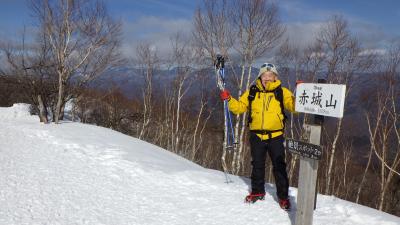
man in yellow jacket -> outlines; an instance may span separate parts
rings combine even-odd
[[[245,199],[246,202],[253,203],[259,200],[263,200],[265,195],[265,167],[266,153],[268,152],[272,162],[279,203],[284,210],[290,210],[290,202],[288,196],[288,190],[289,186],[285,160],[284,137],[283,138],[285,116],[283,110],[285,109],[294,113],[294,98],[292,92],[281,86],[281,82],[278,78],[278,73],[276,67],[272,64],[266,63],[261,66],[256,83],[237,100],[231,96],[227,90],[221,91],[221,99],[229,101],[229,109],[235,114],[240,114],[249,111],[249,118],[250,140],[252,163],[251,185],[252,191]]]

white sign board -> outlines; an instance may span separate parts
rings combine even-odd
[[[334,117],[342,118],[344,109],[346,86],[344,85],[331,84],[311,83],[302,83],[297,86],[296,95],[295,111],[299,112],[321,115],[323,116]]]

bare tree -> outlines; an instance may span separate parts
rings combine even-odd
[[[239,97],[249,87],[252,71],[252,66],[256,59],[264,55],[268,50],[272,49],[282,35],[284,30],[278,19],[277,7],[266,0],[256,0],[212,1],[204,0],[204,10],[198,9],[195,16],[195,30],[194,35],[197,42],[211,58],[215,58],[216,52],[219,51],[227,58],[234,59],[238,54],[241,68],[241,74],[237,81],[237,88]],[[233,159],[231,165],[233,173],[238,173],[243,163],[242,159],[244,146],[243,141],[246,124],[246,113],[236,119],[235,132],[236,138],[235,142],[239,143],[238,151],[234,151]],[[224,170],[227,170],[225,150],[222,159]],[[233,63],[231,63],[231,72],[235,74],[235,68]],[[247,70],[247,77],[244,76]],[[224,144],[226,149],[226,140]],[[232,46],[235,51],[231,50]]]
[[[2,70],[4,74],[16,77],[16,81],[22,88],[24,94],[28,97],[35,108],[39,110],[39,117],[41,122],[48,123],[48,113],[47,108],[51,102],[50,99],[54,93],[53,83],[54,85],[53,66],[53,61],[49,55],[50,46],[43,36],[39,36],[36,38],[36,42],[27,44],[25,41],[25,28],[22,37],[22,44],[2,44],[1,49],[5,56],[8,67],[6,71]]]
[[[228,1],[224,0],[219,1],[209,0],[204,0],[204,8],[198,8],[195,13],[194,20],[194,29],[193,36],[195,44],[198,46],[199,51],[199,55],[205,58],[210,58],[214,61],[218,52],[227,58],[229,52],[232,47],[235,36],[229,16]],[[227,127],[224,125],[223,153],[221,157],[222,166],[224,171],[228,171],[226,160],[227,144]],[[223,124],[227,124],[225,120]]]
[[[366,114],[371,147],[371,151],[378,159],[380,163],[380,193],[378,205],[378,210],[385,210],[386,202],[386,195],[393,180],[394,176],[400,176],[400,137],[398,105],[399,99],[399,87],[398,89],[399,80],[397,76],[397,70],[400,63],[400,48],[397,48],[390,51],[386,70],[383,75],[379,77],[380,82],[376,90],[377,94],[377,98],[373,99],[378,105],[376,112],[369,110]]]
[[[351,140],[346,139],[342,139],[340,145],[342,146],[340,154],[336,155],[336,160],[340,162],[335,168],[335,173],[333,177],[332,188],[332,192],[334,195],[344,199],[348,199],[349,192],[354,189],[354,175],[349,176],[351,167],[351,163],[353,147]]]
[[[203,135],[208,121],[212,115],[212,110],[208,110],[206,113],[208,104],[207,99],[207,95],[203,94],[206,92],[202,87],[200,102],[200,108],[197,117],[195,128],[193,135],[193,140],[192,151],[191,160],[194,161],[196,156],[197,151],[200,149],[201,145],[203,142]],[[202,86],[204,86],[204,77],[202,80]],[[207,115],[204,120],[204,117],[207,112],[209,114]],[[203,124],[200,123],[201,120],[203,120]]]
[[[175,116],[172,121],[175,123],[171,127],[173,128],[172,141],[172,147],[176,153],[180,140],[180,129],[182,124],[181,117],[181,105],[183,97],[187,94],[190,89],[193,82],[193,71],[192,66],[194,63],[194,53],[191,49],[190,45],[189,40],[179,33],[178,33],[171,37],[172,55],[170,62],[171,68],[176,71],[176,77],[174,81],[173,89],[174,95],[175,100],[174,100],[176,109],[174,114]]]
[[[233,43],[233,39],[235,38],[232,27],[230,21],[228,5],[228,1],[224,0],[204,0],[203,4],[205,8],[198,8],[195,13],[194,20],[194,28],[193,36],[195,44],[202,50],[200,52],[214,60],[216,57],[217,53],[221,53],[222,55],[227,56],[229,51],[232,47]]]
[[[117,48],[119,44],[120,30],[120,23],[113,21],[108,15],[104,4],[98,1],[68,0],[36,0],[31,2],[31,8],[34,15],[38,21],[39,27],[42,27],[43,32],[51,47],[50,55],[55,60],[55,66],[58,77],[58,95],[54,118],[56,124],[63,116],[62,112],[66,101],[72,97],[72,93],[67,93],[72,90],[73,82],[77,82],[78,86],[82,86],[93,79],[111,66],[118,58],[118,53]]]
[[[388,98],[383,95],[382,96],[382,92],[378,92],[375,97],[376,101],[376,107],[374,108],[378,109],[374,116],[374,122],[370,119],[371,115],[370,117],[371,112],[366,111],[365,114],[368,123],[370,128],[374,123],[375,128],[376,127],[381,123],[384,111],[385,108],[388,103]],[[368,160],[364,170],[363,175],[358,187],[356,197],[356,203],[358,203],[360,199],[361,191],[365,182],[367,174],[371,164],[374,151],[374,145],[371,144],[370,147],[368,155]],[[377,136],[378,129],[374,129],[373,131],[369,128],[369,135],[370,140],[376,140]],[[368,102],[366,98],[364,102]],[[370,98],[370,96],[367,97]]]
[[[238,87],[238,96],[241,96],[242,93],[250,87],[251,81],[252,68],[255,60],[265,55],[269,50],[273,49],[284,33],[284,29],[279,20],[278,9],[276,5],[270,3],[266,0],[236,0],[230,9],[231,20],[233,23],[233,27],[238,38],[234,46],[235,49],[240,56],[240,64],[242,69]],[[235,128],[235,135],[239,139],[235,141],[239,143],[238,151],[235,151],[233,156],[232,167],[233,172],[237,174],[239,172],[243,162],[244,138],[245,130],[247,126],[247,113],[242,113],[241,117],[237,117]],[[243,76],[247,70],[247,77]]]
[[[324,64],[327,69],[326,80],[331,83],[343,84],[347,85],[346,92],[347,97],[352,88],[353,82],[355,72],[362,72],[367,70],[372,65],[368,62],[370,58],[361,55],[362,50],[357,40],[350,35],[350,33],[347,22],[341,16],[334,16],[325,27],[323,27],[316,41],[321,43],[322,49],[325,55]],[[331,181],[332,177],[334,160],[337,147],[337,143],[342,132],[343,119],[338,119],[334,133],[332,142],[330,144],[330,149],[327,169],[326,174],[327,175],[326,179],[325,194],[331,194]]]
[[[138,138],[143,139],[147,131],[148,126],[152,118],[153,106],[153,80],[156,70],[159,65],[159,58],[156,49],[152,47],[150,43],[142,43],[137,46],[136,53],[136,58],[135,63],[139,68],[144,78],[144,84],[143,93],[143,119],[142,124]]]

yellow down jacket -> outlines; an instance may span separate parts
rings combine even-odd
[[[252,102],[252,108],[251,113],[252,121],[249,125],[250,130],[258,130],[271,131],[280,130],[284,128],[284,121],[283,123],[284,116],[281,111],[280,102],[275,98],[275,94],[272,92],[266,92],[268,91],[272,91],[280,85],[282,81],[278,80],[268,83],[267,87],[264,88],[262,84],[260,79],[256,79],[256,84],[261,92],[257,92],[255,98]],[[248,100],[249,90],[247,90],[237,101],[235,98],[231,97],[228,104],[230,110],[235,114],[242,114],[248,110],[249,101]],[[286,88],[282,87],[283,93],[283,97],[284,107],[287,111],[294,112],[294,97],[291,91]],[[282,130],[271,133],[271,138],[273,138],[283,134]],[[256,134],[263,140],[267,140],[270,136],[266,134]]]

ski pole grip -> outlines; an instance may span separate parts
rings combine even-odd
[[[217,53],[216,59],[216,61],[215,65],[217,69],[224,68],[224,57],[222,55],[218,54]]]

